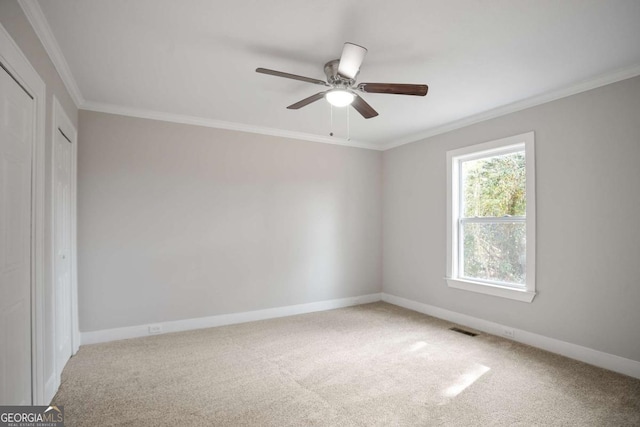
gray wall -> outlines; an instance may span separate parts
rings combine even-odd
[[[380,292],[382,283],[381,198],[382,153],[375,151],[91,112],[80,111],[78,209],[80,330],[88,331],[284,306]]]
[[[54,66],[18,3],[13,0],[0,0],[0,23],[6,30],[42,79],[46,86],[45,166],[45,218],[51,218],[52,212],[51,208],[52,144],[52,110],[53,96],[56,96],[68,116],[77,128],[78,111]],[[45,220],[45,274],[44,283],[45,289],[44,338],[45,342],[44,355],[44,380],[48,382],[55,373],[54,364],[54,329],[52,263],[52,224],[50,220]]]
[[[468,315],[640,361],[640,225],[637,220],[640,209],[640,77],[620,82],[390,150],[383,154],[383,186],[384,292]],[[537,298],[530,304],[449,288],[445,284],[445,207],[446,189],[445,154],[447,150],[534,130],[536,139],[537,250]]]

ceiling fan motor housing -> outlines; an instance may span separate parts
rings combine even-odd
[[[331,85],[336,88],[345,89],[349,88],[355,84],[355,79],[349,79],[342,76],[338,74],[338,69],[340,61],[339,59],[335,59],[326,63],[324,67],[324,71],[327,78],[327,82]]]

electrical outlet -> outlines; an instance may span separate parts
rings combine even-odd
[[[151,334],[158,334],[162,333],[162,326],[159,324],[155,324],[157,325],[149,325],[148,329],[148,333]]]
[[[512,339],[516,336],[515,335],[514,329],[510,328],[503,328],[503,336],[508,338]]]

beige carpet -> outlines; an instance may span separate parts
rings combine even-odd
[[[148,337],[82,347],[65,368],[60,389],[53,403],[65,406],[66,426],[96,426],[119,425],[142,426],[441,426],[640,426],[640,381],[490,335],[467,336],[449,330],[450,323],[384,303],[377,303],[337,310],[196,331]]]

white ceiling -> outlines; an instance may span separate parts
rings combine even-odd
[[[30,4],[40,6],[53,37],[46,44],[50,51],[59,45],[57,68],[68,66],[67,87],[77,84],[79,102],[83,108],[151,115],[224,127],[330,141],[330,108],[323,99],[300,110],[288,110],[284,107],[319,91],[320,86],[255,73],[255,67],[265,67],[324,80],[323,63],[339,56],[345,40],[362,45],[369,49],[357,81],[362,82],[427,83],[430,89],[426,97],[373,94],[362,95],[381,115],[366,121],[351,108],[350,134],[353,145],[383,148],[411,140],[510,108],[529,104],[590,86],[588,81],[603,82],[640,74],[640,0],[463,0],[447,1],[403,0],[385,1],[312,0],[230,1],[194,0],[55,0]],[[338,143],[346,136],[346,109],[334,109],[334,132]]]

